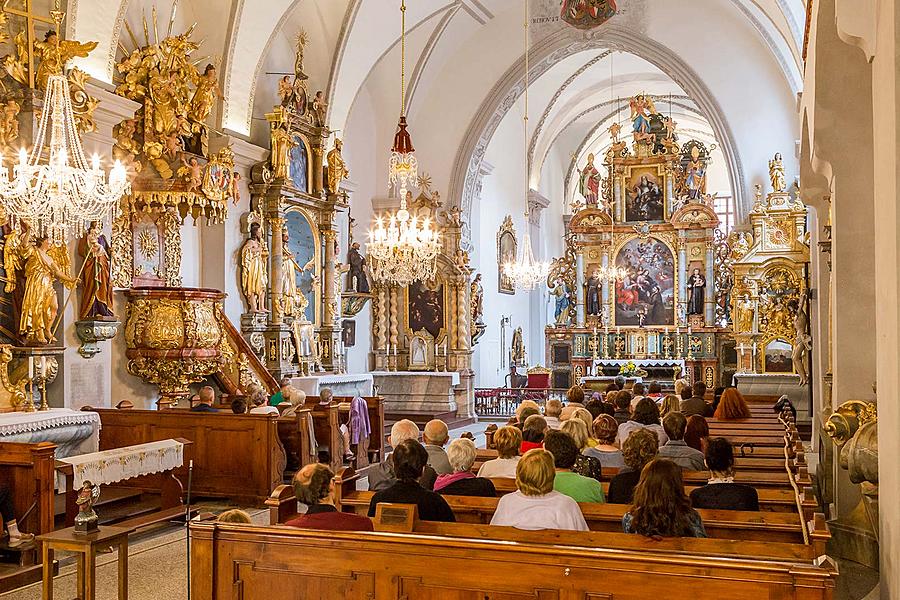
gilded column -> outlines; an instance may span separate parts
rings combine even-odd
[[[683,233],[679,231],[679,237],[677,241],[677,247],[679,267],[678,278],[678,288],[679,300],[676,309],[676,324],[682,325],[678,315],[686,314],[687,304],[687,260],[685,240],[683,238]]]
[[[268,217],[270,232],[270,304],[269,308],[271,317],[270,324],[279,326],[283,321],[282,282],[283,260],[283,234],[285,219],[275,212]]]
[[[463,284],[458,286],[459,291],[457,308],[459,324],[459,328],[456,347],[459,352],[454,363],[454,370],[460,370],[468,368],[467,359],[470,344],[470,329],[469,325],[471,317],[471,308],[470,289],[468,285]]]
[[[610,294],[608,279],[603,279],[601,282],[601,307],[605,307],[608,306]],[[603,248],[601,259],[601,264],[604,269],[608,268],[609,264],[609,253],[610,245],[606,244]]]
[[[379,358],[387,356],[385,352],[387,340],[385,323],[386,313],[386,288],[383,286],[378,286],[377,291],[377,296],[373,304],[373,309],[372,313],[376,339],[375,358],[376,368],[386,368],[387,361],[384,357],[383,362],[379,362]]]
[[[448,331],[447,340],[448,351],[446,359],[445,357],[447,370],[455,369],[455,354],[456,349],[459,347],[459,337],[462,324],[459,307],[459,286],[455,284],[451,284],[448,296]],[[454,356],[454,360],[451,360],[451,352]]]
[[[322,144],[312,147],[312,156],[313,192],[316,196],[324,191],[324,174],[323,151]]]
[[[578,246],[576,252],[576,323],[579,328],[585,326],[585,292],[584,261],[583,248]]]
[[[323,317],[323,326],[327,326],[334,325],[338,317],[338,313],[336,307],[340,300],[335,297],[335,280],[336,276],[335,249],[336,231],[330,228],[321,230],[324,242],[324,248],[323,281],[324,291],[323,298],[324,302]]]
[[[707,326],[713,326],[715,319],[715,283],[714,260],[714,250],[712,241],[707,241],[706,246],[706,271],[705,276],[706,280],[705,307],[704,305],[705,315],[705,322]]]

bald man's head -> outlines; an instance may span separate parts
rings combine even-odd
[[[423,433],[423,439],[426,445],[427,444],[438,446],[442,446],[447,443],[449,436],[449,430],[447,425],[442,421],[438,419],[433,419],[426,424]]]

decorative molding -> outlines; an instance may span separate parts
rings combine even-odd
[[[550,205],[550,199],[541,194],[537,190],[529,189],[527,197],[527,201],[529,210],[529,224],[540,226],[540,220],[541,212]]]

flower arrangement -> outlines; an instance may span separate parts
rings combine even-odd
[[[638,367],[632,360],[627,363],[620,366],[619,375],[631,378],[645,377],[649,374],[643,369]]]

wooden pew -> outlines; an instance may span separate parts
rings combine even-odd
[[[319,447],[329,447],[330,461],[329,466],[335,473],[343,467],[343,457],[340,452],[342,445],[340,425],[349,421],[349,410],[347,406],[354,398],[347,396],[345,397],[334,397],[332,404],[324,407],[318,404],[317,399],[304,405],[304,409],[309,409],[313,421],[316,441]],[[362,440],[358,447],[350,447],[355,456],[353,463],[358,470],[373,462],[383,461],[384,447],[383,433],[384,429],[384,402],[382,397],[363,397],[367,404],[371,430],[370,436]],[[310,462],[315,462],[317,457],[314,449]],[[304,462],[299,466],[304,466],[308,462]]]
[[[544,599],[564,598],[634,600],[657,596],[673,600],[699,600],[729,598],[766,598],[782,600],[830,600],[837,569],[827,559],[814,561],[794,554],[797,545],[686,538],[655,541],[640,536],[619,533],[527,532],[506,528],[459,524],[415,523],[413,534],[401,532],[342,532],[213,523],[192,523],[192,596],[209,600],[270,598],[274,589],[280,597],[340,600],[361,598],[384,599]]]
[[[352,467],[359,470],[373,463],[379,463],[384,459],[385,447],[385,419],[384,398],[379,396],[371,397],[363,397],[367,404],[371,434],[360,441],[360,445],[351,448],[355,456]],[[347,403],[352,401],[353,397],[348,396],[335,397],[336,402]]]
[[[295,472],[305,465],[317,461],[316,451],[309,436],[309,424],[312,417],[311,408],[300,408],[294,415],[288,416],[281,415],[277,419],[277,426],[278,436],[285,450],[286,458],[286,472]]]
[[[207,413],[182,410],[92,409],[101,417],[100,450],[173,438],[182,438],[193,441],[193,445],[185,448],[185,466],[174,473],[179,480],[186,482],[188,461],[193,458],[192,496],[228,498],[240,503],[254,505],[263,503],[273,488],[282,483],[286,460],[284,449],[278,436],[276,415],[237,415],[225,412]],[[161,489],[160,481],[149,483],[152,489]],[[137,487],[147,486],[149,482],[141,482]]]

